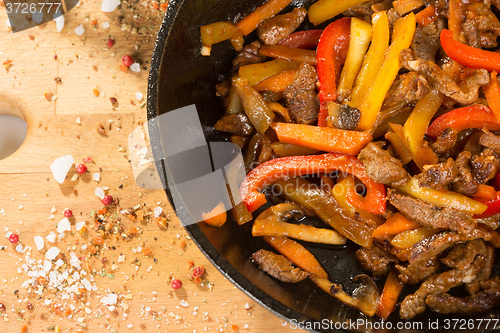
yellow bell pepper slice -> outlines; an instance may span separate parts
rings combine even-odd
[[[404,125],[404,135],[410,150],[414,157],[417,151],[422,145],[424,136],[432,118],[438,110],[444,100],[444,95],[436,90],[431,90],[419,100]]]
[[[381,69],[373,82],[371,87],[364,99],[360,108],[361,114],[360,121],[358,125],[358,129],[363,130],[371,130],[375,122],[387,93],[395,79],[400,68],[399,56],[401,51],[409,47],[413,38],[416,26],[415,16],[412,12],[406,16],[397,20],[394,26],[392,43],[389,48]]]
[[[425,187],[420,187],[418,180],[413,178],[402,186],[397,187],[397,190],[413,197],[434,205],[438,207],[448,207],[472,213],[473,214],[481,214],[487,209],[487,205],[458,193],[442,189],[437,189]]]
[[[362,3],[367,0],[320,0],[315,3],[309,7],[308,14],[309,19],[312,24],[317,25],[340,14],[351,7],[355,6]]]
[[[352,18],[351,21],[350,39],[347,57],[342,71],[338,88],[338,93],[341,100],[348,96],[353,86],[356,77],[361,67],[364,56],[370,43],[372,31],[371,24],[358,18]]]
[[[249,84],[252,86],[272,76],[285,70],[290,69],[296,68],[299,66],[296,63],[282,59],[276,59],[268,62],[246,65],[239,68],[238,75],[239,77],[247,79]]]
[[[417,243],[431,236],[435,233],[435,229],[425,227],[421,227],[416,229],[404,231],[396,235],[391,241],[391,245],[399,249],[408,249]]]
[[[201,26],[200,30],[201,34],[201,40],[203,45],[209,46],[231,38],[235,35],[236,29],[235,25],[231,22],[227,22],[221,21],[223,22],[215,22],[207,25]]]
[[[372,35],[372,42],[368,51],[363,61],[362,66],[356,78],[355,84],[350,96],[350,101],[347,103],[354,108],[359,108],[365,96],[380,70],[382,66],[389,43],[389,25],[387,13],[384,10],[381,14],[373,16],[372,21],[373,30]]]

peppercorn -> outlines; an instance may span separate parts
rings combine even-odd
[[[19,241],[19,235],[18,235],[14,233],[12,233],[9,237],[9,242],[13,244],[17,244]]]
[[[171,285],[172,289],[176,290],[181,288],[182,286],[182,281],[178,279],[174,279],[173,281],[172,279]]]
[[[65,209],[63,213],[65,217],[69,218],[73,216],[73,212],[69,209]]]
[[[109,38],[107,43],[107,47],[110,48],[114,46],[115,42],[113,39]]]
[[[2,312],[6,310],[6,308],[4,304],[2,303],[0,303],[0,311]]]
[[[106,195],[102,200],[102,204],[106,206],[112,204],[113,202],[113,197],[110,195]]]
[[[86,173],[88,169],[87,168],[85,165],[86,164],[77,164],[75,167],[78,174],[82,174]]]
[[[26,306],[28,310],[33,310],[34,308],[33,304],[31,303],[27,303],[27,305]]]
[[[123,66],[124,65],[126,66],[129,67],[134,63],[134,59],[129,55],[125,55],[122,59]]]

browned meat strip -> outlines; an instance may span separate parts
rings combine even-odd
[[[261,44],[258,40],[253,42],[243,47],[243,48],[237,55],[234,59],[232,65],[233,63],[233,71],[237,71],[239,67],[251,64],[260,63],[264,61],[267,58],[259,54]]]
[[[398,263],[399,261],[395,256],[376,246],[371,246],[373,247],[367,248],[363,247],[356,251],[355,255],[358,260],[363,268],[372,272],[374,276],[379,276],[387,274],[390,268],[390,263]]]
[[[261,249],[253,254],[252,258],[259,266],[262,270],[266,272],[273,277],[283,282],[294,283],[301,281],[307,278],[308,274],[299,268],[293,266],[291,261],[285,257],[266,250]]]
[[[432,258],[434,259],[425,260],[409,264],[407,266],[395,265],[399,272],[398,276],[400,280],[406,284],[416,284],[424,280],[439,270],[441,266],[440,261],[436,258]]]
[[[230,80],[226,80],[216,85],[216,96],[221,97],[225,97],[229,95],[229,93],[231,86],[231,82]]]
[[[468,294],[473,294],[479,291],[481,287],[481,283],[486,281],[490,278],[494,263],[495,263],[495,256],[494,249],[490,244],[485,244],[486,248],[483,252],[485,259],[485,263],[481,271],[477,276],[475,280],[471,282],[466,284],[466,290],[470,293]]]
[[[360,110],[352,107],[346,104],[338,104],[334,103],[335,107],[333,109],[329,104],[329,119],[332,123],[334,127],[341,129],[350,130],[354,130],[359,122],[361,114]],[[335,112],[337,114],[331,114]]]
[[[440,37],[441,30],[445,28],[446,24],[444,19],[440,18],[431,23],[424,27],[417,25],[411,47],[414,50],[417,57],[426,61],[435,61],[435,58],[440,46]]]
[[[471,169],[474,180],[480,184],[485,184],[489,180],[493,178],[497,173],[500,167],[500,163],[496,154],[492,150],[487,148],[482,151],[480,155],[474,156],[471,161]]]
[[[370,142],[358,155],[359,160],[363,163],[368,176],[376,182],[388,185],[393,185],[395,186],[402,185],[408,181],[409,177],[400,160],[393,157],[386,151],[381,148],[376,142]]]
[[[480,255],[476,255],[476,253],[472,253],[468,258],[468,266],[464,269],[454,269],[438,274],[433,275],[423,282],[418,290],[413,294],[406,296],[404,300],[402,301],[399,313],[402,319],[410,319],[424,311],[426,307],[425,301],[429,295],[433,295],[445,293],[452,288],[460,285],[466,282],[472,281],[481,269],[484,263],[484,258]]]
[[[446,293],[428,296],[425,302],[426,304],[432,311],[443,314],[455,313],[459,314],[468,315],[488,312],[496,307],[500,306],[500,292],[492,291],[482,291],[466,297],[465,298],[455,297]]]
[[[477,182],[474,179],[471,171],[469,166],[469,162],[471,159],[471,153],[467,151],[462,151],[457,157],[455,162],[458,169],[459,174],[456,181],[453,182],[452,186],[453,190],[459,193],[470,196],[474,195],[477,192],[478,186]]]
[[[490,133],[484,133],[481,137],[479,141],[480,144],[485,147],[492,149],[495,153],[500,154],[500,136]]]
[[[458,133],[456,129],[450,128],[448,128],[443,131],[438,137],[436,141],[436,142],[431,145],[432,149],[438,154],[442,154],[450,150],[454,147],[457,142],[457,137]]]
[[[473,104],[478,100],[479,92],[479,88],[488,84],[490,80],[490,77],[488,71],[483,69],[475,69],[470,76],[460,85],[446,72],[440,68],[437,64],[432,61],[426,61],[416,57],[411,49],[404,49],[400,55],[400,60],[403,67],[411,71],[414,71],[425,76],[434,86],[438,90],[445,95],[451,98],[461,104]]]
[[[470,152],[472,156],[480,154],[483,149],[479,142],[480,138],[482,135],[482,131],[474,130],[470,135],[466,141],[466,143],[462,150],[462,151],[466,151]]]
[[[293,82],[285,91],[284,96],[286,100],[289,113],[293,120],[298,123],[311,125],[317,122],[319,111],[319,100],[316,93],[316,86],[317,76],[315,68],[309,64],[303,63],[296,74]]]
[[[215,130],[222,131],[237,135],[244,136],[250,135],[253,131],[253,127],[246,115],[243,113],[234,114],[224,115],[214,126]]]
[[[437,188],[442,188],[446,186],[452,182],[456,178],[458,174],[458,170],[453,159],[449,158],[446,162],[431,166],[427,167],[424,171],[416,176],[419,181],[420,186],[426,187]]]
[[[490,8],[490,6],[482,2],[477,1],[468,4],[466,7],[466,15],[464,23],[462,25],[462,29],[469,45],[478,48],[492,48],[497,46],[497,38],[500,34],[500,22]]]
[[[257,26],[257,33],[260,40],[267,45],[275,45],[287,37],[298,28],[305,18],[307,14],[307,10],[304,8],[295,8],[294,10],[288,13],[275,16],[264,21]]]
[[[489,246],[487,246],[483,239],[477,239],[467,242],[468,243],[457,244],[445,257],[441,258],[441,262],[447,266],[451,268],[456,268],[461,270],[466,269],[470,262],[470,256],[474,254],[475,255],[482,255],[485,259],[488,254],[488,248],[492,248]]]
[[[412,220],[424,226],[440,229],[450,229],[462,233],[467,233],[476,227],[477,224],[470,213],[458,210],[448,207],[438,207],[420,200],[416,199],[396,193],[393,189],[388,189],[388,201],[403,214]]]
[[[387,95],[386,99],[384,101],[384,105],[389,105],[393,103],[402,101],[409,102],[416,101],[422,98],[423,95],[429,90],[429,86],[425,77],[414,72],[411,72],[400,75],[399,77],[393,84]]]
[[[377,0],[375,1],[367,1],[352,7],[345,11],[343,13],[344,16],[353,17],[370,17],[373,13],[373,9],[372,11],[371,6],[375,3],[381,2],[381,0]]]
[[[495,291],[500,292],[500,276],[496,275],[491,278],[491,279],[484,281],[480,282],[480,285],[481,289],[486,290],[491,290]]]

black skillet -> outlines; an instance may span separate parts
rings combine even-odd
[[[235,54],[228,41],[213,46],[211,57],[201,57],[199,29],[201,25],[223,20],[234,21],[266,1],[194,0],[171,1],[158,34],[150,71],[148,93],[148,114],[151,143],[161,177],[164,177],[164,165],[161,161],[162,149],[168,142],[162,142],[161,136],[162,126],[156,117],[170,111],[192,104],[196,105],[207,142],[228,140],[225,135],[212,129],[213,124],[220,118],[224,111],[220,100],[215,94],[215,85],[223,80],[229,71]],[[397,313],[388,318],[393,329],[380,329],[380,319],[366,317],[358,311],[344,305],[321,291],[311,282],[307,280],[296,284],[281,283],[262,272],[250,259],[252,253],[261,248],[267,248],[265,243],[251,236],[249,223],[241,227],[231,220],[220,229],[201,224],[188,225],[186,229],[198,246],[218,269],[233,283],[261,304],[279,316],[293,323],[300,322],[312,331],[327,332],[339,331],[378,332],[394,331],[405,332],[419,332],[430,331],[429,322],[439,321],[439,331],[459,332],[461,327],[466,327],[471,331],[484,332],[485,324],[479,329],[463,326],[460,320],[453,330],[454,321],[446,322],[446,319],[468,319],[457,316],[441,316],[427,312],[415,318],[412,322],[421,322],[423,329],[408,326],[398,330],[394,329],[399,321]],[[356,246],[330,247],[304,244],[319,260],[328,272],[332,280],[343,284],[349,292],[356,287],[351,278],[363,272],[353,254]],[[364,325],[339,328],[339,323],[360,321]],[[315,1],[308,0],[293,1],[292,6],[308,6]],[[483,318],[500,318],[498,311]],[[171,200],[171,193],[165,185],[167,195]],[[250,35],[247,40],[253,40],[256,36]],[[473,327],[478,328],[477,321]]]

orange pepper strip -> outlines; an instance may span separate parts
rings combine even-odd
[[[399,280],[393,270],[391,270],[388,275],[379,301],[378,306],[376,313],[380,318],[384,319],[384,320],[388,318],[390,314],[394,311],[398,298],[402,291],[404,286],[403,282]]]
[[[317,61],[316,56],[316,50],[311,50],[296,48],[280,45],[276,45],[270,46],[266,45],[262,45],[260,48],[259,53],[264,56],[275,58],[283,59],[294,62],[300,63],[305,62],[312,65],[316,66]]]
[[[263,91],[270,91],[276,93],[284,92],[286,89],[293,81],[297,72],[297,69],[288,69],[290,70],[285,70],[279,73],[265,79],[254,85],[253,88],[260,92]]]
[[[435,21],[438,17],[439,16],[436,7],[432,5],[430,5],[418,13],[416,15],[416,21],[420,26],[424,27],[430,24]]]
[[[497,191],[491,186],[483,184],[480,184],[477,191],[473,196],[474,199],[482,201],[489,201],[494,200],[497,196]]]
[[[237,23],[236,28],[242,32],[245,36],[249,34],[256,29],[259,24],[266,19],[271,17],[277,14],[283,10],[287,6],[293,1],[291,0],[270,0],[254,10]]]
[[[293,144],[310,148],[322,151],[345,153],[351,155],[356,155],[372,140],[372,136],[367,132],[351,131],[334,128],[313,126],[309,125],[285,123],[274,122],[270,125],[276,132],[280,142]]]
[[[500,84],[497,78],[497,71],[492,71],[491,74],[491,79],[489,85],[483,88],[484,94],[493,113],[498,121],[500,122]]]
[[[373,233],[372,232],[372,237],[382,237],[395,235],[401,233],[401,232],[418,228],[420,225],[407,218],[399,212],[388,218],[386,222],[375,229]]]
[[[227,212],[223,203],[219,202],[220,203],[211,210],[208,214],[206,213],[202,213],[202,215],[203,221],[209,225],[216,227],[220,227],[224,225],[227,220]]]
[[[284,237],[272,237],[266,236],[262,238],[279,252],[290,260],[296,265],[301,268],[305,271],[313,274],[318,277],[325,279],[328,279],[328,275],[321,265],[311,252],[310,253],[307,249],[297,242],[288,238]]]

